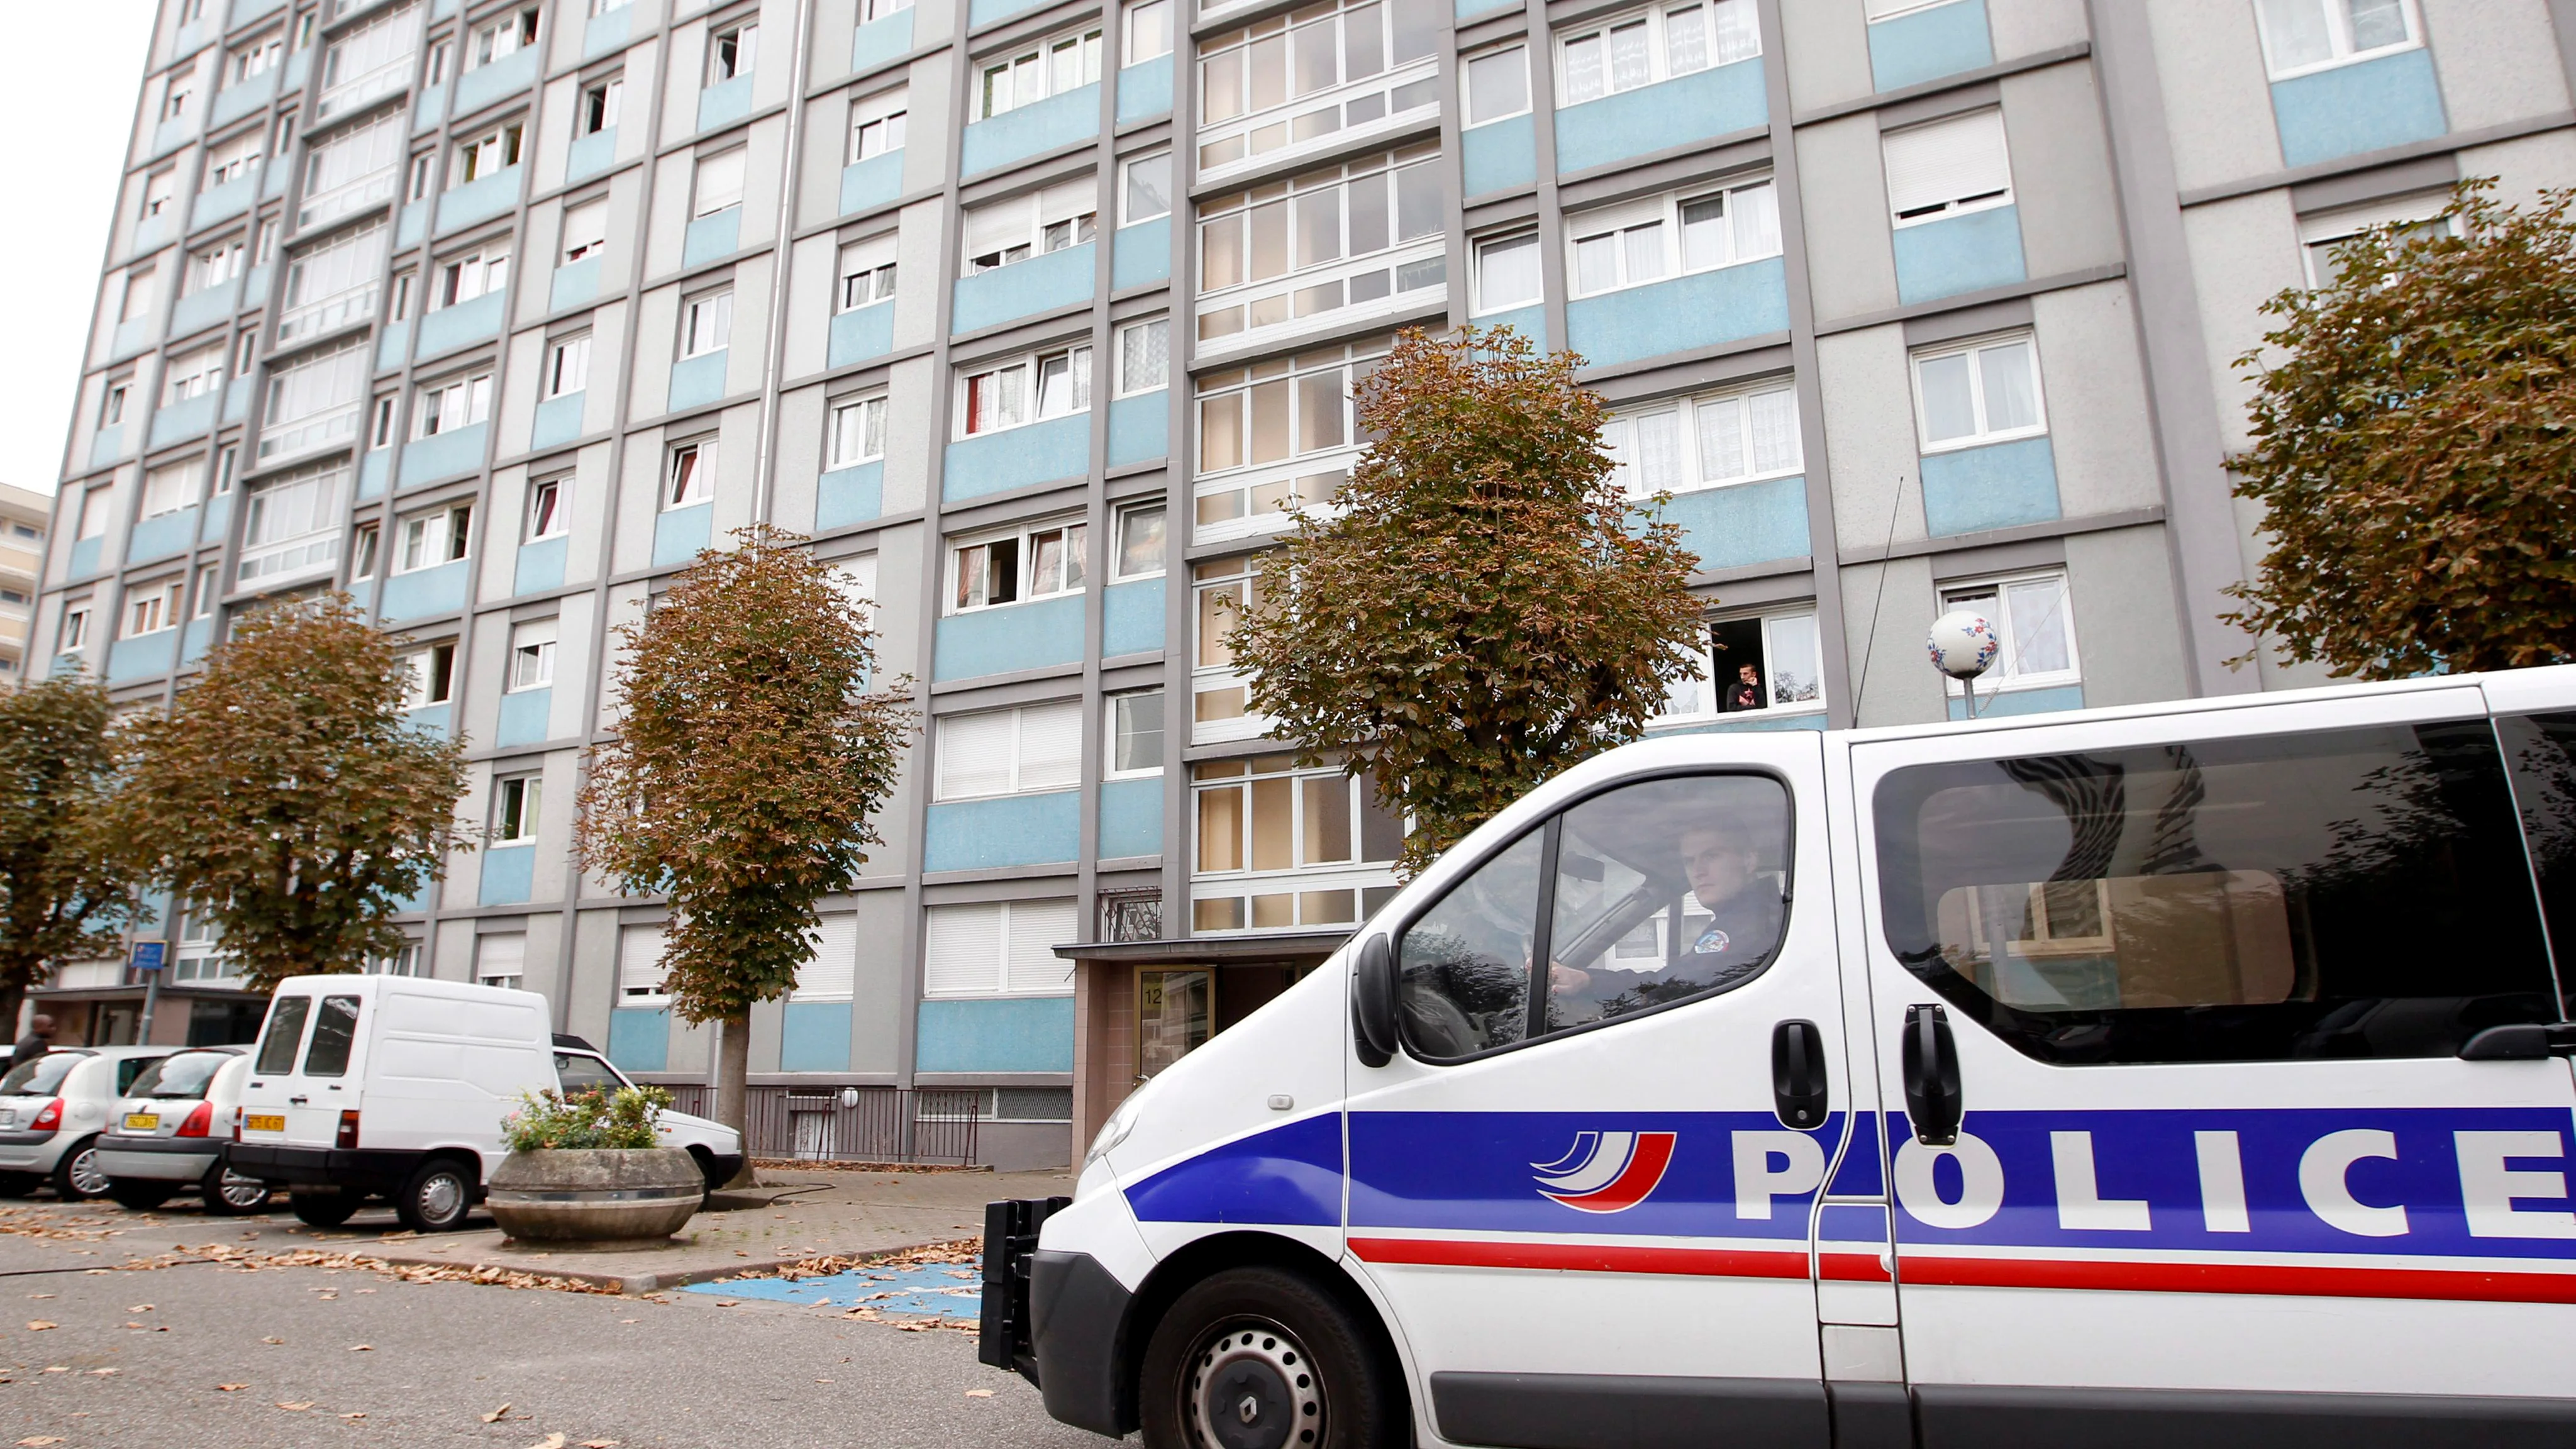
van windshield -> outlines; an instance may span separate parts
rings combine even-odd
[[[149,1098],[199,1100],[206,1096],[213,1077],[233,1057],[231,1053],[183,1052],[150,1064],[134,1082],[129,1095]]]
[[[296,1051],[312,1006],[312,998],[304,995],[283,995],[275,999],[261,1043],[255,1069],[262,1073],[288,1074],[293,1071]]]
[[[78,1051],[52,1051],[34,1060],[24,1063],[0,1078],[0,1095],[48,1095],[54,1093],[74,1066],[92,1054]]]

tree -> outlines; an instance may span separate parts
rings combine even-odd
[[[2491,179],[2470,179],[2453,194],[2450,229],[2375,227],[2336,248],[2337,278],[2315,291],[2286,290],[2264,306],[2280,325],[2239,366],[2259,381],[2250,411],[2253,448],[2234,461],[2238,495],[2263,503],[2269,546],[2256,579],[2230,587],[2242,606],[2223,618],[2276,640],[2288,659],[2326,662],[2336,674],[2376,678],[2525,666],[2576,659],[2576,336],[2576,191],[2548,191],[2527,211],[2496,202]]]
[[[116,954],[120,927],[133,916],[134,871],[127,853],[115,848],[107,817],[115,773],[111,707],[104,688],[86,679],[64,676],[0,694],[0,1025],[14,1025],[25,993],[62,960]]]
[[[145,853],[145,872],[187,910],[215,926],[253,991],[267,991],[289,976],[359,971],[365,960],[398,952],[405,938],[387,919],[433,880],[448,850],[470,848],[453,813],[467,781],[461,742],[409,725],[401,713],[409,675],[394,646],[344,594],[268,604],[235,623],[230,639],[214,647],[200,681],[181,691],[170,714],[136,724],[119,809],[124,837]]]
[[[1228,637],[1237,662],[1252,673],[1251,702],[1299,744],[1299,763],[1368,773],[1380,806],[1413,819],[1400,868],[1409,874],[1530,788],[1584,758],[1637,736],[1662,706],[1669,683],[1697,672],[1703,602],[1685,588],[1696,562],[1673,525],[1650,522],[1617,483],[1601,441],[1602,403],[1573,382],[1575,355],[1540,355],[1528,339],[1505,327],[1436,339],[1408,329],[1358,392],[1360,426],[1374,441],[1338,498],[1339,509],[1308,512],[1261,573],[1261,591]]]
[[[617,737],[592,749],[581,799],[580,858],[634,895],[666,895],[673,913],[661,960],[672,1005],[685,1021],[719,1023],[718,1117],[739,1129],[747,1124],[748,1014],[792,988],[819,926],[817,899],[853,886],[867,846],[881,842],[868,818],[890,797],[913,726],[909,678],[870,694],[874,637],[860,604],[843,592],[799,536],[763,526],[737,531],[738,549],[702,552],[642,619],[616,631],[627,654],[616,681]]]

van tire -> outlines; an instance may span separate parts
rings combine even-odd
[[[434,1157],[417,1167],[393,1203],[402,1226],[417,1233],[440,1233],[454,1231],[462,1226],[474,1203],[479,1187],[479,1171],[453,1158]]]
[[[78,1202],[105,1195],[110,1185],[109,1180],[98,1170],[95,1159],[96,1136],[76,1141],[62,1153],[52,1174],[51,1181],[57,1197],[64,1202]]]
[[[266,1182],[231,1171],[219,1160],[200,1181],[197,1191],[207,1213],[213,1216],[234,1216],[258,1211],[271,1206],[274,1191]]]
[[[1278,1267],[1250,1266],[1220,1271],[1182,1292],[1156,1326],[1142,1360],[1138,1395],[1142,1437],[1146,1449],[1306,1449],[1400,1449],[1412,1439],[1397,1372],[1358,1316],[1334,1293],[1305,1274]],[[1220,1399],[1230,1402],[1249,1396],[1280,1425],[1274,1433],[1243,1433],[1238,1419],[1222,1441],[1207,1432],[1203,1418]]]
[[[128,1210],[149,1212],[160,1207],[176,1194],[177,1185],[157,1180],[111,1180],[105,1195]]]
[[[298,1220],[310,1226],[332,1228],[342,1226],[353,1216],[363,1201],[363,1195],[343,1188],[298,1188],[290,1190],[289,1209]]]

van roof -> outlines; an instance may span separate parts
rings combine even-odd
[[[309,992],[368,997],[387,994],[448,999],[545,1003],[541,993],[432,978],[375,974],[335,973],[292,977],[279,982],[277,994]]]

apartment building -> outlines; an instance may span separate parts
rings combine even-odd
[[[54,501],[49,496],[12,485],[0,484],[0,688],[10,687],[26,677],[27,642],[44,556],[44,540]]]
[[[415,945],[385,968],[525,985],[647,1077],[703,1081],[711,1039],[670,1015],[657,962],[665,907],[581,880],[567,855],[581,747],[600,735],[608,636],[699,550],[760,519],[802,531],[876,611],[886,676],[911,675],[927,723],[862,888],[831,902],[807,977],[752,1022],[755,1081],[819,1110],[843,1086],[920,1088],[918,1112],[976,1116],[993,1161],[1061,1161],[1127,1090],[1312,968],[1390,889],[1399,827],[1337,773],[1293,769],[1221,643],[1293,508],[1326,506],[1358,451],[1349,394],[1401,326],[1507,325],[1584,356],[1624,479],[1686,531],[1709,609],[1710,679],[1675,692],[1665,729],[1803,728],[1958,716],[1965,702],[1920,662],[1925,624],[1962,604],[1994,618],[2008,646],[1980,707],[2037,712],[2306,682],[2269,662],[2239,670],[2221,593],[2259,558],[2255,518],[2228,492],[2262,299],[2331,269],[2331,242],[2369,223],[2430,218],[2457,177],[2496,176],[2509,199],[2576,180],[2576,11],[2542,0],[638,0],[163,0],[101,290],[36,624],[54,667],[95,670],[137,708],[167,700],[237,610],[276,594],[348,588],[409,642],[417,720],[466,738],[489,847],[458,859],[404,920]]]

